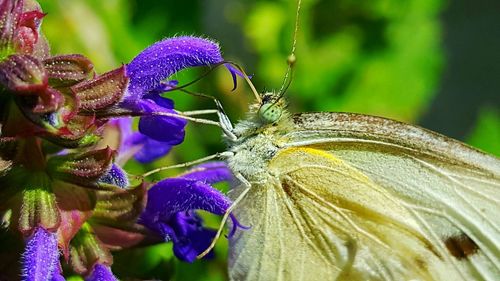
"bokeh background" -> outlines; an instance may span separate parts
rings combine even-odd
[[[299,27],[294,80],[287,94],[291,111],[344,111],[378,115],[420,125],[466,142],[492,154],[500,156],[500,20],[500,2],[493,0],[468,1],[464,0],[303,0]],[[209,37],[219,41],[225,58],[238,63],[253,77],[252,82],[262,91],[279,90],[286,70],[286,58],[290,51],[295,21],[296,1],[192,0],[176,1],[132,0],[40,0],[43,10],[48,14],[44,20],[43,30],[51,43],[53,53],[82,53],[91,59],[100,73],[128,62],[144,48],[158,40],[177,35],[196,35]],[[216,249],[216,259],[187,264],[173,258],[169,244],[125,251],[115,256],[114,272],[124,280],[226,280],[226,240],[221,239]],[[127,169],[139,173],[158,167],[191,160],[224,150],[218,128],[206,125],[189,124],[186,141],[165,158],[148,165],[128,164]],[[219,68],[189,89],[219,98],[233,121],[243,118],[252,96],[248,87],[240,80],[238,90],[231,92],[232,84],[230,76],[226,70]],[[168,93],[181,111],[214,108],[212,101],[176,92]],[[207,69],[191,69],[171,77],[186,84],[200,75]],[[217,218],[206,215],[207,224],[217,227]]]

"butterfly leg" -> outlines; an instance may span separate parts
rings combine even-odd
[[[178,111],[175,113],[161,112],[151,113],[154,115],[161,116],[165,116],[183,119],[196,123],[212,125],[220,127],[224,133],[229,139],[234,141],[237,140],[237,136],[233,132],[233,125],[224,111],[222,105],[217,99],[212,97],[212,98],[216,105],[217,109],[199,110],[183,112]],[[207,119],[191,117],[193,116],[207,114],[213,114],[214,112],[218,115],[219,122]]]
[[[244,185],[245,185],[245,188],[238,196],[225,212],[220,224],[219,228],[210,245],[201,253],[197,256],[197,260],[202,258],[206,255],[214,248],[216,243],[220,237],[222,233],[225,224],[230,215],[230,214],[237,206],[239,202],[243,199],[250,189],[251,188],[251,184],[239,173],[234,176]]]
[[[164,167],[160,167],[147,172],[143,174],[142,173],[142,177],[146,177],[159,172],[166,170],[180,168],[185,168],[191,166],[208,161],[214,159],[223,159],[233,155],[233,152],[222,152],[220,153],[216,153],[199,159],[179,164]]]

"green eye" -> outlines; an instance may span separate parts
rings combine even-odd
[[[259,118],[264,122],[268,124],[273,123],[279,120],[282,114],[282,110],[281,107],[276,104],[270,103],[266,103],[261,106],[258,112]]]

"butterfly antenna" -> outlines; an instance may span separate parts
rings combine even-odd
[[[180,86],[173,86],[168,90],[171,91],[185,88],[196,83],[207,76],[212,72],[221,66],[222,66],[229,62],[224,61],[217,63],[218,64],[211,65],[209,69],[205,71],[205,72],[195,79],[187,83]]]
[[[243,77],[251,89],[258,103],[261,103],[262,101],[261,97],[260,95],[251,81],[249,76],[245,73],[244,69],[239,65],[235,63],[231,62],[226,62],[228,63],[237,68],[237,69],[240,73],[239,75]]]
[[[296,61],[295,51],[296,49],[297,36],[298,32],[299,24],[299,18],[301,6],[301,0],[297,0],[297,7],[295,21],[295,27],[293,36],[293,40],[291,52],[287,59],[288,68],[286,73],[281,87],[279,91],[279,96],[277,100],[280,100],[285,94],[291,84],[291,83],[293,79],[293,68]]]

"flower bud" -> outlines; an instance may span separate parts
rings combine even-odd
[[[72,240],[71,242],[70,257],[70,262],[74,271],[80,274],[86,275],[91,272],[95,264],[100,264],[111,265],[113,260],[112,256],[108,249],[102,245],[101,241],[95,236],[91,227],[88,223],[85,223]]]
[[[29,55],[10,55],[8,58],[0,63],[0,83],[6,88],[11,91],[21,95],[25,94],[32,95],[47,88],[48,84],[48,76],[42,62],[35,58]]]
[[[93,71],[93,65],[91,61],[82,55],[76,54],[70,55],[63,55],[51,57],[43,61],[45,67],[48,73],[49,83],[54,87],[64,87],[71,86],[89,78]]]
[[[98,188],[98,180],[110,169],[115,152],[109,148],[110,147],[103,149],[90,151],[83,153],[74,153],[52,157],[48,162],[48,167],[49,173],[52,177],[68,182],[92,188]]]

